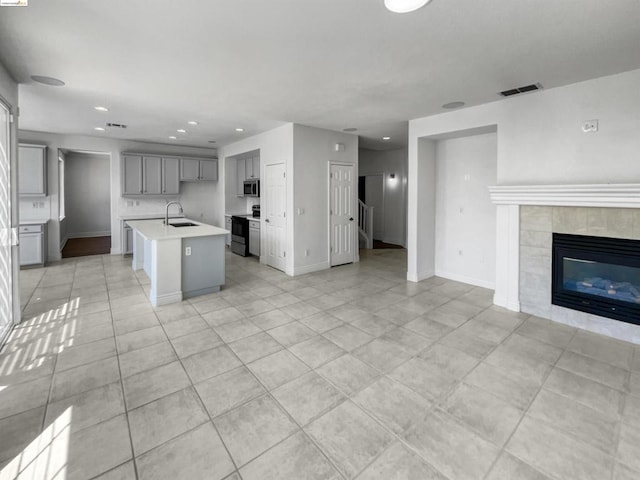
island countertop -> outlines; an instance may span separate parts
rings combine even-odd
[[[176,227],[164,224],[162,219],[146,220],[127,220],[126,223],[134,230],[148,240],[161,240],[211,236],[226,235],[231,233],[227,230],[186,218],[175,219],[169,219],[175,223],[184,222],[190,222],[198,225],[197,226],[183,227]]]

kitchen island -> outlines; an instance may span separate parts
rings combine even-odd
[[[227,230],[185,218],[171,219],[167,226],[161,219],[147,220],[130,220],[126,222],[133,231],[133,257],[132,266],[134,270],[144,269],[151,282],[150,301],[155,306],[178,302],[184,299],[219,291],[225,280],[225,237],[229,234]]]

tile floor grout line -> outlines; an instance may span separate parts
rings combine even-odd
[[[50,386],[47,398],[45,405],[45,409],[41,428],[41,432],[43,432],[45,428],[46,420],[49,407],[51,400],[54,387],[55,383],[56,374],[56,370],[58,359],[60,353],[59,349],[61,345],[56,345],[56,351],[53,362],[53,368],[51,377]],[[77,262],[75,262],[74,271],[74,277],[75,275],[75,271],[77,268]],[[66,317],[62,323],[64,325],[67,321]],[[60,342],[63,339],[59,339]]]
[[[234,468],[234,472],[229,473],[225,478],[236,472],[241,479],[241,477],[238,466],[215,423],[197,389],[192,379],[184,365],[182,360],[183,360],[175,349],[175,347],[167,335],[165,327],[158,317],[158,320],[163,331],[180,365],[188,380],[190,385],[188,388],[192,389],[198,401],[200,408],[204,411],[216,433],[230,460]],[[165,444],[173,439],[170,439],[153,448],[157,448]],[[215,332],[215,330],[207,324],[209,328]]]
[[[277,398],[273,396],[272,391],[280,387],[305,375],[313,370],[307,371],[283,384],[278,386],[271,390],[263,382],[236,353],[233,349],[229,347],[225,341],[225,345],[229,349],[246,370],[251,374],[264,390],[262,394],[243,403],[235,406],[214,418],[218,418],[238,408],[264,396],[268,396],[287,417],[292,422],[298,427],[298,430],[302,432],[314,445],[320,452],[330,463],[335,469],[338,474],[345,478],[340,470],[326,454],[316,443],[298,423],[293,417],[280,403]],[[297,431],[286,437],[276,444],[268,448],[255,457],[246,462],[243,467],[247,465],[281,443],[297,433]],[[224,445],[224,440],[220,434],[211,416],[211,420]],[[282,346],[284,350],[288,351],[287,347],[281,344],[275,338],[274,340]],[[238,475],[240,475],[240,469],[237,468]],[[198,392],[196,391],[201,401],[201,399]],[[232,458],[230,452],[228,452],[230,457]],[[269,334],[265,331],[261,331],[263,332]],[[284,351],[282,349],[278,352]],[[289,352],[290,353],[295,356],[293,353]],[[270,355],[266,355],[264,358]],[[205,406],[205,410],[208,412]],[[195,391],[195,384],[194,389]]]
[[[116,352],[116,360],[118,365],[118,369],[124,412],[127,424],[128,436],[130,441],[131,455],[132,456],[131,460],[133,465],[134,473],[136,479],[140,478],[134,447],[131,425],[129,414],[123,376],[122,375],[122,371],[116,338],[115,327],[115,321],[113,318],[113,314],[111,306],[111,302],[108,285],[107,286],[107,293],[109,305],[109,312],[111,317],[112,327],[114,338],[113,336]],[[106,280],[106,273],[105,275],[105,282]],[[104,267],[104,261],[103,263],[103,269]]]
[[[489,475],[491,471],[495,466],[499,457],[505,452],[517,458],[525,464],[537,471],[541,470],[537,467],[531,465],[523,459],[507,451],[506,448],[520,426],[525,417],[527,417],[528,412],[542,390],[544,385],[564,352],[571,341],[575,336],[577,332],[577,329],[575,329],[570,340],[567,343],[565,347],[561,348],[562,351],[543,378],[536,392],[532,397],[519,420],[504,443],[503,447],[501,449],[501,454],[496,458],[485,476]],[[503,340],[504,343],[511,335]],[[544,471],[541,472],[548,476]],[[565,432],[561,431],[559,432],[563,433]],[[553,478],[555,475],[551,475]]]

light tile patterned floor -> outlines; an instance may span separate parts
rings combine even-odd
[[[294,278],[258,264],[255,259],[227,255],[227,285],[220,293],[153,310],[147,299],[148,279],[131,271],[129,258],[102,256],[74,259],[43,269],[22,271],[25,322],[15,329],[0,358],[0,478],[107,479],[375,479],[526,479],[640,479],[640,348],[523,314],[514,314],[491,306],[492,292],[436,277],[416,284],[406,282],[404,251],[364,251],[361,263]]]

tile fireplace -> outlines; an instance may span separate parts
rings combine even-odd
[[[623,261],[619,258],[590,257],[594,252],[590,251],[586,258],[572,254],[562,256],[571,259],[566,262],[567,271],[574,282],[573,287],[562,279],[556,280],[556,285],[562,285],[563,294],[572,294],[576,303],[567,307],[552,300],[555,274],[553,270],[553,241],[559,234],[614,239],[622,239],[621,243],[640,242],[640,184],[600,184],[596,185],[542,185],[498,186],[489,188],[492,200],[497,207],[497,244],[496,285],[494,303],[514,311],[519,311],[630,342],[640,344],[640,323],[634,293],[639,281],[631,272],[615,267],[635,267],[634,258],[640,257],[639,253],[628,255]],[[602,302],[597,312],[585,311],[587,307],[593,307],[595,300]],[[600,268],[600,272],[588,270],[594,267]],[[615,283],[618,288],[614,288],[606,282]],[[582,301],[591,302],[587,306]]]

